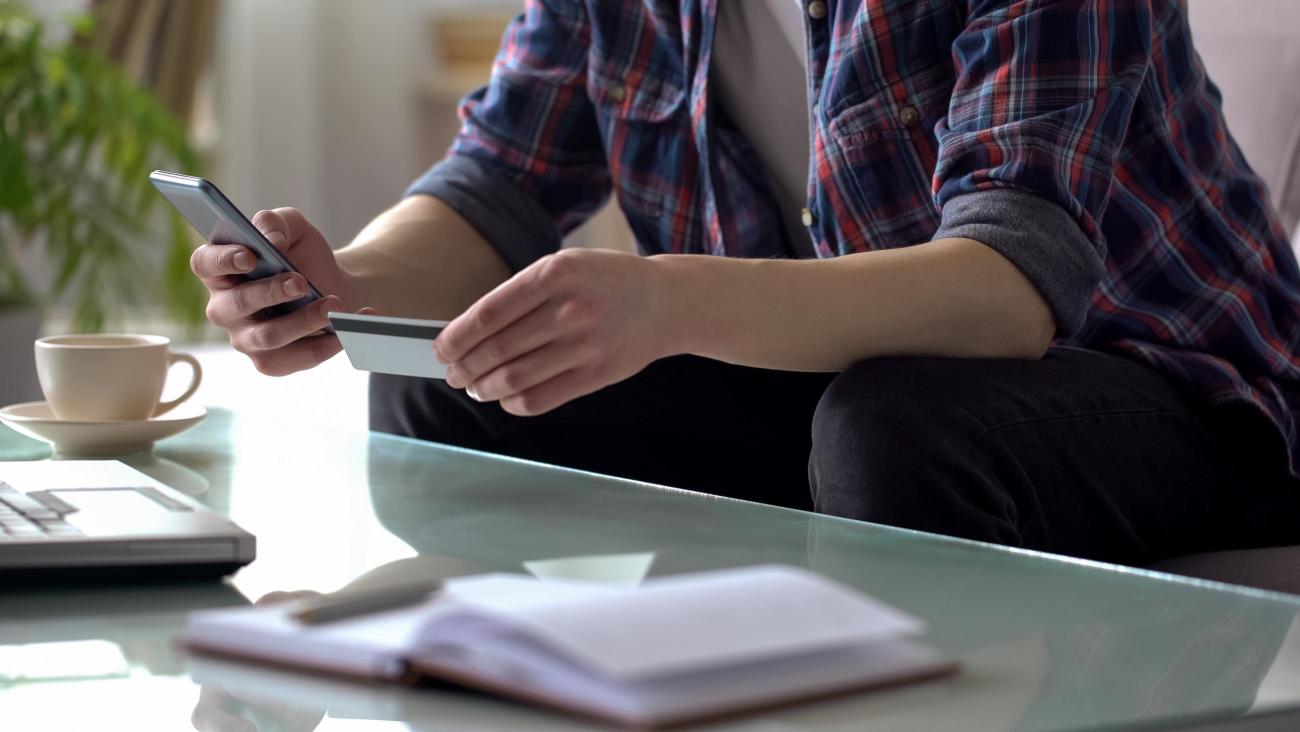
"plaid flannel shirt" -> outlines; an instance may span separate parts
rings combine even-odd
[[[811,251],[820,259],[959,236],[978,240],[1005,255],[1035,284],[1056,315],[1058,342],[1122,354],[1153,365],[1211,409],[1242,407],[1265,421],[1273,455],[1300,477],[1300,443],[1295,416],[1300,404],[1300,271],[1260,179],[1252,172],[1226,128],[1217,92],[1192,45],[1184,2],[1177,0],[803,0],[808,58],[807,98],[812,105],[812,153],[805,218]],[[444,199],[482,233],[514,271],[559,248],[563,236],[596,211],[613,191],[643,252],[768,257],[792,253],[756,156],[746,140],[710,107],[709,71],[718,0],[527,0],[525,11],[506,30],[490,83],[463,100],[461,130],[446,157],[408,190]],[[786,94],[755,81],[755,93]]]

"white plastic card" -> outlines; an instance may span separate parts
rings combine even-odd
[[[433,341],[448,323],[440,321],[332,312],[328,316],[349,360],[355,369],[379,373],[430,378],[445,378],[446,368],[434,358]]]

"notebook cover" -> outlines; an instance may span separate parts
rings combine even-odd
[[[961,667],[958,662],[946,661],[894,676],[853,683],[837,688],[823,689],[811,694],[787,697],[775,697],[759,702],[679,717],[653,720],[646,722],[610,716],[605,710],[572,703],[566,700],[508,686],[459,670],[449,670],[430,663],[410,664],[406,673],[399,679],[385,679],[290,663],[277,659],[237,654],[192,644],[181,644],[189,652],[212,657],[247,662],[319,676],[377,683],[393,683],[411,687],[426,679],[453,684],[520,702],[593,720],[636,729],[660,729],[734,718],[872,691],[880,690],[942,678],[956,673]]]
[[[592,720],[612,723],[632,729],[662,729],[728,719],[876,690],[889,688],[941,678],[956,673],[961,665],[952,661],[943,661],[936,664],[893,676],[878,678],[865,682],[853,682],[837,688],[822,689],[813,693],[788,696],[775,696],[766,700],[675,717],[649,720],[635,720],[612,716],[604,709],[573,703],[569,700],[501,684],[458,669],[446,669],[427,662],[411,663],[412,678],[426,677],[534,705],[572,714]]]

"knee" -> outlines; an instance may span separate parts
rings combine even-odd
[[[943,533],[965,533],[956,527],[965,521],[958,515],[968,512],[972,478],[966,460],[978,427],[946,396],[945,359],[911,358],[881,358],[857,364],[836,378],[822,396],[814,414],[809,473],[815,508],[819,513]]]
[[[881,520],[881,512],[889,501],[891,514],[910,509],[897,505],[896,491],[889,491],[888,486],[905,479],[915,458],[914,444],[922,438],[911,427],[916,424],[904,403],[908,398],[895,384],[899,377],[896,359],[878,359],[855,365],[837,377],[824,392],[816,408],[812,424],[812,448],[810,458],[810,481],[816,510],[822,513],[864,520]]]

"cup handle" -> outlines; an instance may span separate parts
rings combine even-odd
[[[202,377],[202,370],[198,361],[194,356],[181,352],[170,352],[168,356],[169,368],[179,362],[184,362],[192,368],[192,381],[183,394],[177,398],[169,401],[159,403],[153,413],[152,417],[157,417],[171,410],[192,396],[200,385]]]

